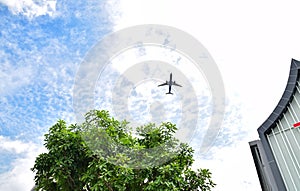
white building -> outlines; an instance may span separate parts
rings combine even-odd
[[[300,62],[292,58],[288,82],[284,92],[279,102],[272,113],[258,129],[260,140],[253,141],[249,143],[261,185],[263,191],[275,190],[282,191],[286,190],[293,191],[300,191],[300,125],[296,123],[300,122]],[[293,127],[298,125],[299,127]]]

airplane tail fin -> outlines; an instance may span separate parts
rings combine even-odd
[[[173,93],[169,92],[165,94],[169,94],[173,95]]]

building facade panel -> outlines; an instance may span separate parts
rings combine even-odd
[[[281,119],[277,121],[275,127],[271,129],[271,132],[267,136],[268,140],[276,162],[278,164],[281,175],[288,190],[300,190],[300,167],[299,163],[300,159],[300,149],[299,145],[300,135],[299,128],[294,128],[292,125],[300,121],[296,120],[300,117],[300,114],[295,111],[300,110],[300,108],[295,99],[293,99],[288,105],[285,113],[282,113]],[[295,97],[299,97],[300,95],[298,91],[295,91]]]
[[[289,190],[294,191],[300,190],[300,127],[296,127],[292,126],[300,121],[300,87],[299,78],[300,62],[296,60],[292,59],[290,74],[286,88],[282,97],[272,113],[262,125],[258,129],[261,147],[257,147],[258,151],[266,156],[264,161],[262,159],[262,164],[269,166],[270,170],[268,173],[264,172],[265,168],[258,170],[257,163],[255,164],[257,169],[258,176],[261,177],[263,173],[267,178],[263,179],[268,183],[263,183],[270,186],[263,186],[261,180],[262,190]],[[255,152],[252,151],[251,145],[249,142],[254,161],[255,159]],[[275,181],[271,181],[268,177],[272,177]]]

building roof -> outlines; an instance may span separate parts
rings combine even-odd
[[[282,115],[285,111],[286,110],[289,103],[293,98],[293,95],[296,90],[297,81],[300,71],[299,72],[300,66],[300,61],[294,60],[296,59],[292,59],[290,68],[290,72],[287,84],[283,94],[279,102],[271,114],[265,121],[258,129],[258,134],[259,132],[260,137],[265,134],[269,132],[270,130],[282,116]]]

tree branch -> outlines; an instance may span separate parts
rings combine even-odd
[[[113,191],[113,189],[109,183],[107,182],[105,182],[106,185],[110,191]]]

